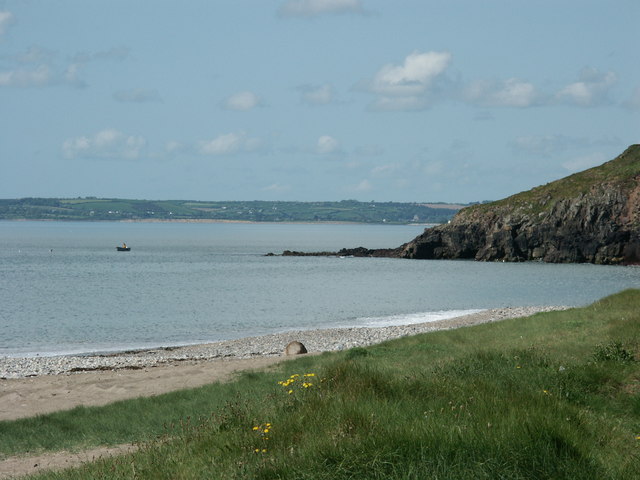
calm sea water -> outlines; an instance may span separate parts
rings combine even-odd
[[[0,221],[0,355],[47,355],[188,344],[244,337],[295,329],[402,324],[427,321],[478,309],[532,305],[584,305],[625,288],[640,287],[640,268],[529,263],[484,263],[468,261],[417,261],[389,259],[306,257],[268,257],[264,254],[289,249],[311,251],[360,246],[374,248],[399,246],[423,231],[423,226],[286,224],[18,222]],[[124,241],[133,248],[131,252],[117,252],[115,247]]]

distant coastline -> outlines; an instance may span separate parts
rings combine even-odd
[[[400,226],[404,225],[431,228],[441,223],[408,223],[404,224],[386,223],[367,223],[352,221],[261,221],[239,220],[207,219],[130,219],[108,220],[88,220],[66,219],[38,219],[22,218],[8,219],[0,218],[0,222],[4,221],[9,222],[59,222],[106,223],[110,222],[117,223],[192,223],[210,224],[241,224],[256,225],[260,224],[281,225],[386,225]]]
[[[448,222],[464,205],[441,203],[361,202],[354,200],[319,202],[273,201],[212,201],[166,200],[159,201],[85,197],[72,198],[38,198],[0,199],[0,220],[131,221],[216,222],[261,223],[402,224],[439,224]]]

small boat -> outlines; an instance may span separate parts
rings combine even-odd
[[[127,243],[123,243],[122,246],[118,246],[116,247],[117,251],[129,251],[132,249],[125,244]]]

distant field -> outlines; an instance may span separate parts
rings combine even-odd
[[[264,201],[211,201],[169,200],[157,201],[85,197],[72,199],[42,198],[0,199],[0,219],[68,220],[216,220],[262,222],[339,222],[403,224],[412,223],[447,223],[464,205],[439,203],[359,202],[352,199],[338,202],[286,202]]]

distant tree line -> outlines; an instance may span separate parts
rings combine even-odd
[[[86,197],[72,198],[38,198],[0,199],[0,219],[67,220],[181,220],[217,220],[263,222],[342,222],[402,224],[413,223],[446,223],[460,209],[461,205],[438,203],[361,202],[354,200],[345,200],[337,202],[250,201],[206,201],[173,200],[157,201]]]

